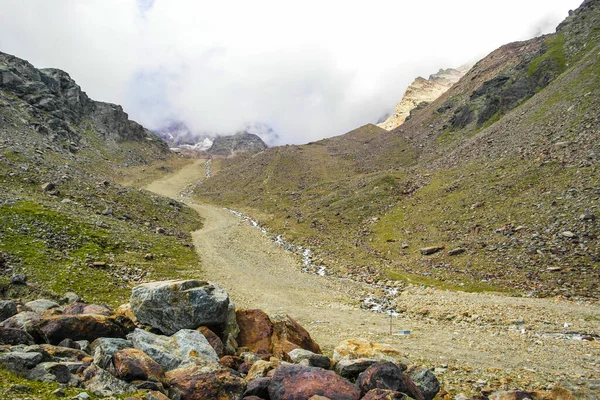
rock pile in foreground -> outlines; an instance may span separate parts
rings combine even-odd
[[[54,381],[66,386],[79,387],[95,395],[108,396],[137,393],[135,398],[152,400],[247,399],[280,400],[312,399],[353,400],[401,399],[432,400],[440,390],[440,384],[430,370],[414,366],[408,367],[400,362],[401,354],[391,347],[357,339],[346,340],[337,347],[332,359],[322,354],[320,348],[307,331],[289,316],[281,315],[270,316],[260,310],[236,310],[226,292],[215,283],[191,280],[144,283],[134,288],[129,303],[112,310],[104,306],[76,301],[63,306],[51,301],[42,299],[23,304],[12,300],[0,300],[0,366],[28,379],[40,381]],[[541,393],[500,392],[490,395],[489,399],[569,399],[565,393],[557,395]]]

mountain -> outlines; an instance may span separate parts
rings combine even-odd
[[[557,27],[556,33],[502,46],[475,64],[457,83],[390,133],[371,124],[340,136],[303,145],[269,148],[256,157],[223,160],[218,173],[195,188],[196,197],[243,211],[274,232],[316,251],[315,263],[322,263],[338,275],[370,280],[394,279],[461,290],[500,290],[516,294],[540,296],[593,297],[600,295],[600,247],[598,169],[600,158],[599,122],[600,68],[600,0],[587,0]]]
[[[246,132],[242,132],[234,135],[226,136],[219,136],[215,137],[211,147],[207,151],[209,154],[217,156],[230,156],[242,153],[256,153],[264,150],[268,147],[259,136]]]
[[[465,65],[456,69],[441,69],[435,74],[430,75],[428,79],[417,77],[409,86],[406,90],[400,102],[396,104],[394,113],[381,123],[377,124],[380,127],[387,130],[392,130],[401,125],[405,122],[406,118],[410,116],[412,110],[418,110],[423,108],[449,89],[453,85],[471,68]]]
[[[170,277],[190,265],[199,265],[188,231],[201,227],[201,221],[197,214],[179,202],[120,185],[115,181],[127,179],[143,169],[148,177],[179,161],[163,140],[128,117],[120,106],[91,100],[65,71],[50,68],[38,69],[25,60],[0,52],[0,188],[0,291],[3,295],[24,298],[40,296],[60,300],[66,291],[74,291],[86,300],[116,305],[127,295],[132,284],[148,277]],[[13,274],[26,274],[31,285],[18,287],[9,284]]]

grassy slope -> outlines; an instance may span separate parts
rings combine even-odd
[[[565,60],[568,41],[559,35],[505,47],[513,58],[508,66],[483,62],[479,66],[486,80],[517,65],[524,52],[534,46],[540,51],[519,69],[520,76],[541,75],[543,65],[562,74],[548,87],[504,116],[492,116],[489,122],[480,127],[474,121],[462,131],[455,131],[450,141],[446,130],[435,130],[439,121],[435,111],[441,105],[436,102],[392,134],[356,131],[344,136],[305,145],[272,149],[250,159],[227,161],[221,173],[198,187],[196,193],[200,198],[241,209],[253,215],[274,232],[283,233],[288,240],[311,246],[322,262],[342,273],[369,274],[463,290],[499,290],[517,293],[581,295],[597,298],[600,254],[598,222],[580,219],[581,215],[598,213],[598,177],[595,160],[587,161],[587,153],[597,151],[599,63],[597,34],[590,34],[584,51],[571,53]],[[417,249],[433,245],[443,245],[447,250],[459,247],[467,249],[462,255],[448,256],[444,251],[432,256],[422,256]],[[478,76],[479,82],[470,78],[462,95],[466,100],[484,79]],[[578,236],[570,239],[561,234],[570,230]]]
[[[76,153],[64,150],[31,127],[29,123],[34,120],[20,100],[13,97],[8,106],[0,110],[6,124],[0,127],[4,144],[0,148],[0,283],[2,291],[7,292],[11,273],[26,273],[31,283],[37,284],[45,295],[60,297],[67,291],[75,291],[87,301],[117,305],[127,301],[131,286],[142,280],[155,280],[186,276],[197,276],[201,273],[199,260],[191,244],[190,231],[201,228],[201,221],[197,213],[177,202],[143,191],[123,187],[111,182],[115,178],[134,177],[129,168],[137,170],[147,168],[162,173],[168,170],[167,165],[178,165],[181,160],[165,151],[160,144],[149,139],[141,141],[106,142],[89,120],[74,128],[81,136],[81,149]],[[45,181],[56,184],[57,193],[44,192],[40,187]],[[107,263],[103,268],[90,267],[94,261]],[[39,296],[39,291],[33,291],[29,296]],[[155,233],[160,227],[164,233]],[[2,93],[4,99],[11,98]]]

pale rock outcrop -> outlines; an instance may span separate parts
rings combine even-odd
[[[463,66],[456,69],[440,69],[437,73],[432,75],[427,79],[418,76],[409,86],[406,90],[401,101],[396,104],[394,113],[383,122],[376,125],[387,130],[392,130],[404,123],[411,111],[424,102],[429,103],[436,99],[445,92],[467,72],[468,72],[469,66]]]

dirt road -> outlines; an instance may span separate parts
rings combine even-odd
[[[299,259],[270,240],[268,236],[233,214],[219,207],[187,201],[205,220],[204,229],[192,233],[207,279],[217,282],[228,291],[238,307],[263,309],[268,313],[286,313],[298,320],[328,352],[343,339],[360,337],[390,344],[405,353],[409,360],[438,368],[437,375],[450,392],[476,392],[480,387],[544,389],[558,382],[576,392],[579,398],[585,398],[594,392],[600,392],[600,342],[594,335],[600,334],[600,310],[597,304],[579,304],[565,300],[549,299],[515,298],[492,294],[457,293],[410,286],[398,296],[397,303],[404,310],[400,317],[393,317],[393,330],[411,330],[409,336],[389,335],[390,316],[359,309],[360,295],[375,289],[351,281],[302,273]],[[170,176],[150,184],[147,189],[160,194],[180,199],[179,193],[191,183],[207,178],[204,161],[198,160]]]

